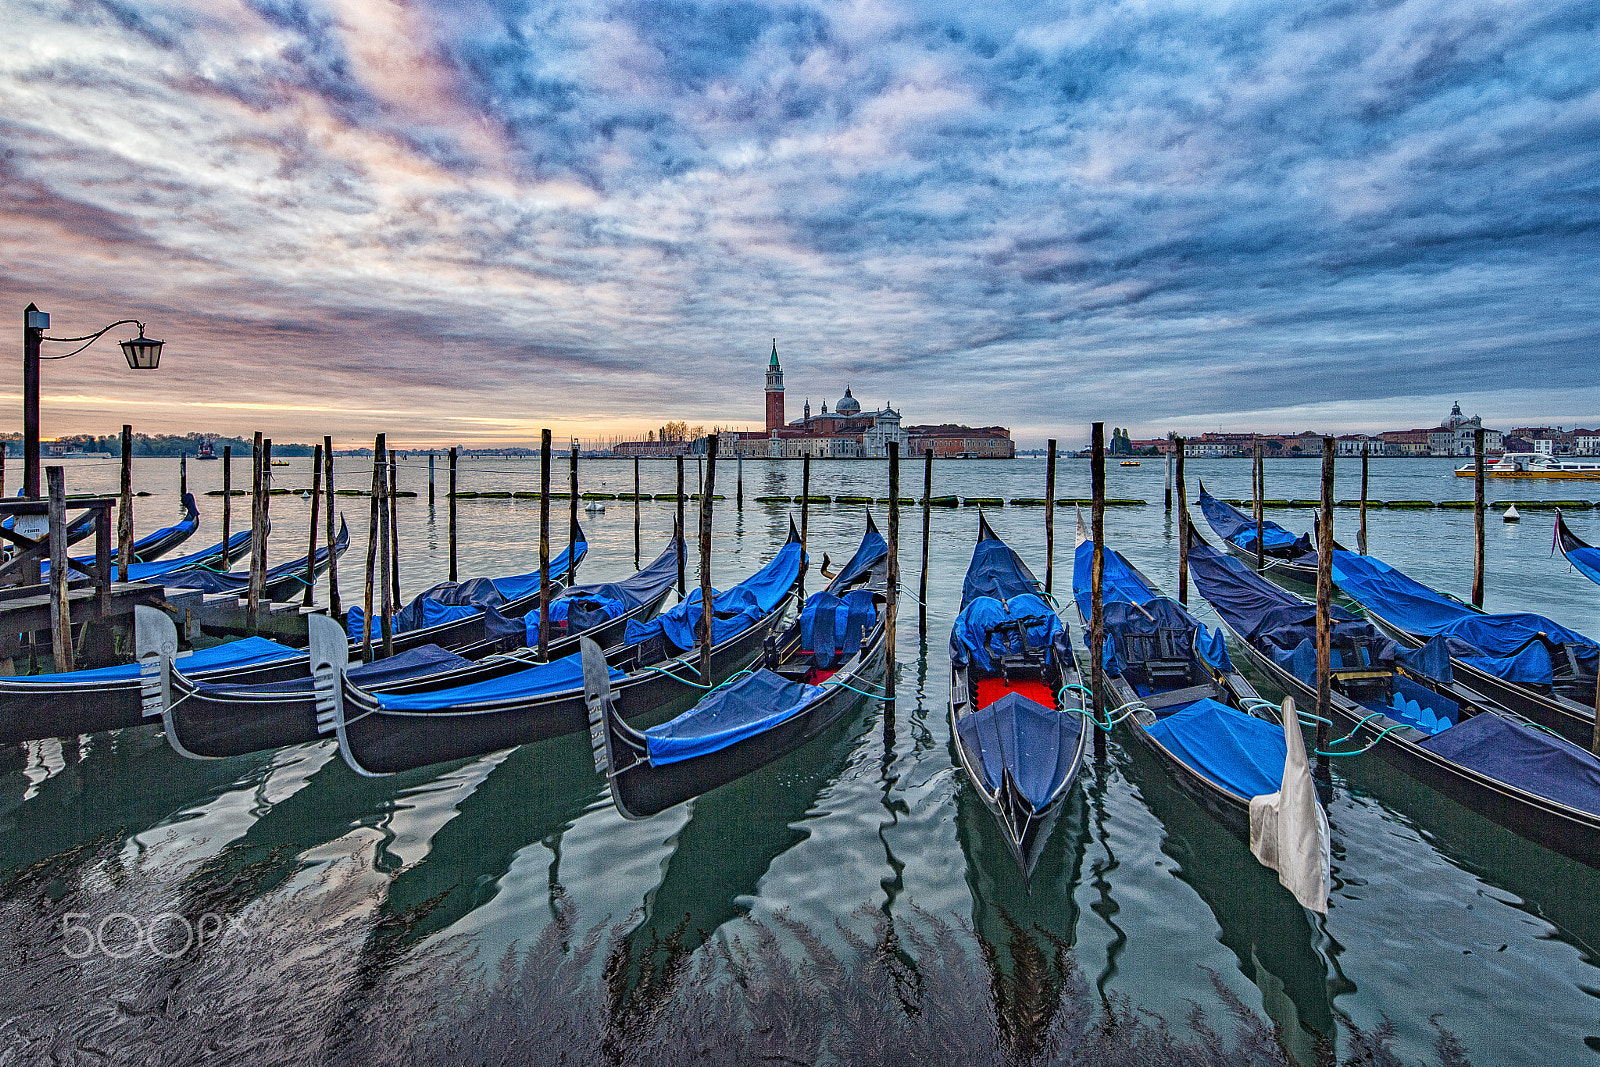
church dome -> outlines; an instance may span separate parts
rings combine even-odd
[[[859,414],[860,410],[860,403],[854,399],[848,386],[845,395],[836,403],[835,414],[848,416]]]

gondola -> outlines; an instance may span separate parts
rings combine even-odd
[[[184,514],[178,523],[157,530],[132,544],[130,571],[134,565],[157,563],[161,557],[187,540],[196,532],[199,526],[198,505],[192,493],[184,493],[181,502]],[[70,557],[68,563],[69,574],[74,571],[89,574],[97,559],[91,555]],[[119,550],[114,544],[109,555],[114,566],[120,561]],[[41,563],[42,574],[49,574],[49,560],[47,556]],[[68,529],[70,534],[79,527],[76,523]],[[69,536],[69,543],[78,537]]]
[[[155,721],[146,717],[138,663],[73,672],[0,678],[0,743],[100,732]],[[205,679],[225,678],[258,683],[274,682],[305,673],[305,652],[263,638],[253,637],[193,652],[178,662],[196,678]],[[159,615],[165,615],[153,607],[146,609]],[[159,714],[159,705],[148,711]],[[172,649],[176,653],[175,628]]]
[[[323,734],[318,725],[316,696],[307,658],[303,653],[294,677],[268,685],[213,683],[193,679],[177,664],[163,690],[152,690],[167,738],[175,750],[193,758],[219,758],[318,740]],[[576,652],[577,632],[591,633],[608,642],[621,639],[629,622],[653,618],[675,581],[679,554],[684,551],[682,536],[675,536],[654,561],[626,581],[570,588],[552,599],[552,616],[559,615],[549,652],[556,659]],[[445,688],[475,683],[528,669],[530,649],[499,656],[500,642],[481,639],[449,650],[434,643],[413,647],[391,657],[348,669],[351,682],[366,691],[383,692],[399,686]],[[524,622],[524,643],[532,626],[536,643],[536,611]],[[584,624],[573,632],[573,618]]]
[[[627,819],[642,819],[733,781],[776,760],[818,736],[869,692],[883,665],[887,546],[868,513],[866,532],[854,556],[825,589],[809,596],[800,616],[731,682],[717,689],[677,717],[641,732],[626,723],[613,702],[605,655],[597,642],[582,641],[583,678],[596,771],[607,778],[616,809]]]
[[[978,539],[964,582],[961,607],[951,635],[951,737],[956,756],[974,788],[999,825],[1008,848],[1027,879],[1032,874],[1083,760],[1090,729],[1068,626],[1042,597],[1042,587],[1014,551],[994,534],[980,510]]]
[[[1124,716],[1136,740],[1158,760],[1181,791],[1256,850],[1268,836],[1274,844],[1256,853],[1266,867],[1280,872],[1280,882],[1306,906],[1325,914],[1331,881],[1330,838],[1326,815],[1317,799],[1297,721],[1285,725],[1285,711],[1263,700],[1231,662],[1222,630],[1210,631],[1182,605],[1160,594],[1153,583],[1119,553],[1107,546],[1103,552],[1104,687],[1111,707]],[[1090,621],[1093,544],[1079,515],[1073,579],[1075,601],[1086,629]],[[1302,816],[1303,838],[1287,824]],[[1252,804],[1258,808],[1255,841],[1252,834]],[[1270,834],[1262,825],[1279,812]],[[1301,804],[1296,814],[1281,813],[1296,802]]]
[[[1331,725],[1353,744],[1368,744],[1385,762],[1518,834],[1590,866],[1600,867],[1600,759],[1455,683],[1442,642],[1414,651],[1403,650],[1371,624],[1338,607],[1331,610]],[[1214,549],[1190,526],[1189,567],[1197,586],[1257,667],[1278,686],[1314,708],[1316,698],[1315,607],[1265,580],[1242,562]]]
[[[540,604],[541,584],[539,570],[523,574],[441,583],[414,597],[408,605],[392,614],[392,642],[395,653],[431,644],[446,648],[457,648],[495,639],[511,647],[521,646],[525,619]],[[558,594],[588,552],[581,528],[575,527],[568,547],[550,556],[550,584],[552,594]],[[361,655],[363,608],[351,607],[346,614],[346,628],[350,642],[350,657]],[[381,640],[381,626],[374,624],[372,635],[374,646]]]
[[[1454,674],[1467,687],[1586,747],[1594,732],[1595,669],[1600,650],[1594,640],[1535,613],[1488,613],[1427,587],[1380,560],[1336,549],[1331,566],[1342,591],[1362,606],[1366,617],[1404,646],[1414,649],[1441,638],[1448,649]]]
[[[1262,538],[1268,570],[1276,577],[1314,587],[1317,581],[1318,559],[1309,534],[1297,537],[1277,523],[1262,519]],[[1253,565],[1256,559],[1256,541],[1257,525],[1254,519],[1223,501],[1210,495],[1200,481],[1198,503],[1209,525],[1222,541],[1227,551]]]
[[[166,588],[198,589],[208,593],[232,593],[243,596],[248,592],[251,577],[249,571],[223,572],[207,567],[193,567],[164,578],[161,583]],[[263,596],[268,601],[287,601],[300,598],[306,586],[307,556],[270,567],[265,573]],[[342,557],[350,544],[350,532],[341,514],[339,530],[334,542],[335,556]],[[312,578],[324,573],[330,564],[329,549],[324,545],[316,550]]]
[[[448,688],[423,683],[378,693],[363,689],[349,678],[345,666],[349,646],[332,638],[331,620],[311,615],[311,661],[316,685],[319,728],[338,737],[341,754],[352,768],[364,775],[388,774],[445,761],[477,756],[585,729],[588,721],[578,655],[543,663],[520,662],[519,669]],[[804,565],[798,535],[791,522],[790,538],[773,560],[739,585],[713,597],[714,640],[710,667],[702,677],[692,634],[701,612],[699,592],[648,623],[629,621],[622,644],[609,650],[613,698],[622,716],[631,719],[690,698],[726,677],[752,657],[787,612]]]
[[[1572,566],[1576,568],[1593,582],[1600,584],[1600,549],[1588,544],[1571,531],[1565,522],[1561,512],[1556,510],[1555,545]]]

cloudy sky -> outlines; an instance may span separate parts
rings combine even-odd
[[[760,426],[765,356],[777,337],[792,415],[851,386],[865,405],[891,401],[911,420],[1010,424],[1020,440],[1083,438],[1095,418],[1142,433],[1225,428],[1372,430],[1437,422],[1456,398],[1494,423],[1600,421],[1600,69],[1596,3],[1429,0],[1203,3],[684,2],[303,0],[0,0],[0,291],[15,310],[36,300],[63,335],[135,315],[170,342],[158,374],[132,376],[111,343],[45,368],[45,433],[263,429],[283,440],[387,431],[406,443],[533,440],[542,425],[590,439],[674,420]],[[19,427],[20,359],[0,370],[0,427]]]

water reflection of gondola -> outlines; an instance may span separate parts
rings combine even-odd
[[[1008,860],[1009,848],[997,824],[968,781],[962,778],[955,795],[957,835],[966,861],[966,879],[973,902],[973,927],[982,939],[1005,954],[1013,925],[1038,936],[1042,930],[1066,945],[1075,942],[1079,908],[1074,894],[1081,880],[1082,865],[1089,838],[1089,820],[1083,789],[1073,789],[1064,803],[1061,817],[1032,875],[1031,883],[1015,862]]]
[[[837,780],[867,723],[869,701],[862,699],[853,710],[804,747],[751,774],[693,800],[691,816],[676,835],[659,884],[646,895],[644,920],[627,936],[634,956],[665,943],[681,929],[680,945],[687,951],[699,946],[722,925],[746,912],[740,900],[757,892],[761,880],[776,859],[809,837],[808,821],[820,795]]]
[[[1600,911],[1593,903],[1600,898],[1600,871],[1549,850],[1514,833],[1410,777],[1390,774],[1370,756],[1336,762],[1341,778],[1336,784],[1372,798],[1419,829],[1430,845],[1452,863],[1521,898],[1507,902],[1557,927],[1561,938],[1580,947],[1591,959],[1600,956]]]
[[[571,735],[515,749],[457,805],[455,816],[432,836],[427,856],[399,874],[391,883],[383,910],[396,914],[430,903],[428,914],[410,932],[411,937],[445,928],[491,899],[519,853],[531,844],[542,843],[553,853],[549,883],[558,887],[561,836],[604,791],[604,783],[594,774],[586,735]]]
[[[0,870],[22,867],[107,834],[135,835],[162,824],[187,808],[231,789],[251,789],[272,770],[269,756],[201,765],[182,758],[167,745],[160,731],[144,726],[87,736],[34,742],[36,755],[51,746],[50,757],[59,757],[61,769],[34,769],[49,776],[31,783],[8,810],[0,811]],[[3,774],[27,779],[32,765],[7,761]]]
[[[1261,990],[1264,1010],[1280,1028],[1286,1043],[1300,1063],[1315,1062],[1315,1045],[1336,1040],[1334,997],[1355,989],[1319,947],[1325,939],[1296,900],[1282,889],[1275,873],[1254,860],[1247,843],[1179,790],[1154,756],[1141,746],[1126,746],[1127,758],[1123,770],[1165,830],[1161,850],[1177,862],[1172,872],[1195,890],[1214,915],[1219,926],[1218,940],[1236,955],[1242,973]]]

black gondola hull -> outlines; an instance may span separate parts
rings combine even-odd
[[[1600,816],[1572,809],[1511,788],[1470,771],[1417,745],[1401,732],[1420,735],[1406,726],[1382,739],[1373,750],[1382,760],[1466,807],[1532,841],[1592,867],[1600,868]],[[1245,642],[1240,641],[1253,663],[1278,685],[1313,709],[1316,705],[1316,690]],[[1331,702],[1330,719],[1340,730],[1353,730],[1369,712],[1337,692]]]
[[[736,780],[796,750],[828,729],[864,696],[838,684],[831,692],[803,711],[778,726],[716,752],[660,766],[641,761],[611,776],[613,800],[627,818],[645,818]],[[843,680],[860,690],[862,683],[882,676],[884,637],[881,622],[859,654],[860,669]]]
[[[361,773],[376,775],[395,773],[437,763],[477,756],[588,729],[587,706],[581,689],[483,709],[409,712],[386,711],[346,681],[344,691],[345,716],[340,745],[347,761]],[[619,714],[630,720],[656,712],[684,707],[702,694],[698,687],[662,672],[642,670],[615,684],[612,695]],[[755,654],[792,604],[792,592],[759,622],[714,649],[709,674],[714,683],[727,677]]]
[[[305,659],[299,659],[297,673],[289,676],[305,678],[305,690],[288,693],[252,694],[246,691],[233,694],[182,687],[175,691],[174,705],[166,715],[168,736],[174,747],[186,755],[202,758],[220,758],[320,740],[323,735],[317,724],[316,699]],[[393,691],[423,691],[467,684],[527,667],[526,662],[507,660],[469,670],[446,672],[387,688]],[[578,636],[590,636],[601,644],[619,640],[629,621],[652,618],[670,590],[664,590],[656,600],[584,633],[551,644],[551,656],[557,659],[576,651]],[[456,650],[468,658],[493,652],[493,643],[482,642],[475,648]]]

